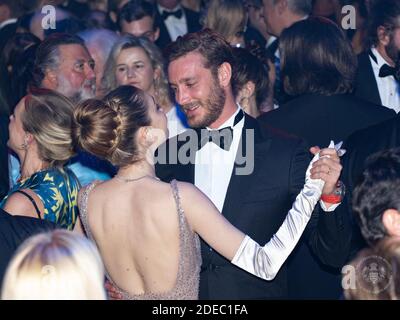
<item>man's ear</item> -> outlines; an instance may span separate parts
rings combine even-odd
[[[287,0],[279,0],[275,5],[277,8],[278,13],[282,15],[287,9],[288,8],[288,4]]]
[[[386,210],[385,210],[382,216],[382,222],[387,232],[390,236],[400,236],[400,212],[394,209],[388,209]]]
[[[232,75],[232,69],[230,64],[226,62],[225,62],[221,64],[218,69],[218,77],[219,83],[222,87],[226,87],[230,85],[230,83]]]
[[[158,40],[160,33],[160,28],[159,30],[158,26],[154,32],[154,42]]]
[[[56,90],[58,86],[58,81],[56,72],[52,70],[46,72],[45,76],[42,81],[42,86],[49,89]]]
[[[385,27],[383,26],[379,26],[377,29],[377,34],[379,43],[383,45],[383,46],[387,46],[388,45],[390,41],[390,37]]]

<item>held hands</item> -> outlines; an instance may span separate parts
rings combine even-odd
[[[310,152],[314,155],[319,152],[319,160],[315,161],[312,166],[310,173],[312,179],[322,179],[325,183],[322,192],[323,195],[327,195],[331,194],[335,191],[341,172],[342,168],[339,157],[345,153],[346,150],[340,149],[342,143],[335,145],[332,140],[328,148],[321,149],[317,146],[310,148]]]

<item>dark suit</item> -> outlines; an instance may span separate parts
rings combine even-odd
[[[7,147],[8,135],[8,117],[0,115],[0,201],[7,195],[9,187],[8,162],[8,151]]]
[[[8,40],[12,38],[15,34],[18,26],[19,25],[15,22],[8,24],[1,28],[0,31],[0,52],[3,52],[5,46]]]
[[[246,129],[254,133],[254,150],[255,154],[244,152],[248,159],[254,161],[254,170],[251,175],[242,175],[232,174],[227,191],[222,213],[232,224],[261,244],[267,243],[282,223],[295,198],[304,184],[305,171],[310,161],[310,155],[301,140],[284,135],[268,128],[261,128],[256,120],[246,115],[240,144],[237,155],[246,150],[252,140],[246,141],[245,136]],[[200,299],[254,299],[287,298],[287,290],[286,267],[284,266],[273,281],[264,281],[238,268],[213,250],[202,241],[202,256],[203,260],[200,284]],[[345,237],[347,222],[335,213],[327,214],[321,214],[317,208],[305,232],[310,245],[318,256],[328,264],[341,265],[347,254],[348,243]],[[194,183],[195,169],[194,161],[195,157],[195,152],[190,153],[191,163],[185,165],[181,163],[175,164],[156,165],[156,174],[166,182],[174,178],[178,180]],[[168,155],[170,150],[177,142],[178,150],[182,150],[184,142],[178,141],[182,134],[170,140],[160,148],[158,154]],[[234,171],[240,166],[235,162]]]
[[[379,92],[378,87],[374,73],[372,67],[370,59],[368,52],[364,52],[358,55],[358,65],[355,82],[355,88],[354,95],[362,99],[378,105],[382,105],[382,103]]]
[[[345,145],[347,152],[343,160],[343,179],[346,184],[349,191],[346,204],[349,211],[352,212],[351,207],[351,193],[354,189],[360,176],[363,172],[365,161],[367,157],[377,152],[391,148],[400,147],[400,117],[399,113],[396,117],[371,127],[360,130],[354,133],[346,140]],[[365,246],[365,244],[357,224],[353,221],[355,230],[352,242],[352,256],[361,248]]]
[[[259,121],[301,137],[309,143],[309,147],[315,145],[326,147],[331,139],[337,142],[342,141],[356,130],[396,116],[394,111],[362,101],[351,95],[336,95],[332,96],[310,95],[304,95],[293,100],[277,109],[262,115]],[[340,283],[340,270],[326,267],[312,255],[302,239],[289,260],[288,266],[289,292],[291,298],[302,299],[314,299],[318,298],[333,299],[340,297],[342,290]],[[343,210],[343,204],[336,211]]]
[[[24,240],[33,235],[38,233],[55,229],[56,225],[48,221],[38,219],[29,217],[17,216],[12,216],[0,208],[0,283],[1,283],[8,264],[13,255],[19,246]]]
[[[161,49],[164,49],[168,44],[172,42],[171,37],[166,26],[164,21],[159,12],[157,7],[157,5],[155,9],[156,13],[155,20],[155,25],[159,27],[160,31],[160,35],[156,42],[157,46]],[[188,33],[192,33],[198,31],[202,28],[199,22],[200,17],[198,13],[182,6],[182,8],[186,16],[186,20]]]

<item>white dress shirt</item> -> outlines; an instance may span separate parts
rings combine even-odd
[[[172,15],[171,15],[166,19],[164,21],[165,24],[172,41],[174,41],[180,36],[184,35],[189,32],[188,31],[186,17],[185,13],[181,5],[176,6],[174,9],[170,10],[160,6],[161,5],[157,5],[160,15],[162,15],[163,11],[165,11],[170,12],[178,10],[182,10],[182,15],[180,19]]]
[[[380,97],[381,99],[382,105],[388,108],[393,109],[397,114],[400,110],[400,90],[399,86],[397,82],[393,76],[379,77],[379,71],[382,65],[387,64],[389,65],[375,48],[371,48],[372,53],[374,54],[377,59],[376,63],[373,58],[369,56],[371,63],[372,67],[376,80]]]
[[[233,139],[229,151],[224,150],[212,142],[208,142],[204,147],[197,151],[195,161],[195,184],[201,191],[207,195],[218,209],[221,213],[223,207],[228,187],[232,173],[238,147],[244,124],[244,117],[233,127],[234,122],[235,117],[241,109],[238,105],[238,108],[234,114],[224,123],[217,129],[232,127],[233,129]]]

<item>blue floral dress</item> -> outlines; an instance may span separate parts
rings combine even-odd
[[[6,201],[9,196],[18,190],[29,189],[33,191],[41,200],[44,206],[44,213],[43,218],[46,220],[52,221],[61,227],[72,231],[78,217],[78,208],[77,203],[78,193],[80,185],[78,180],[72,171],[67,168],[50,168],[50,169],[37,172],[28,178],[18,182],[14,186],[9,192],[7,196],[1,201],[0,206],[2,209],[5,205]]]

